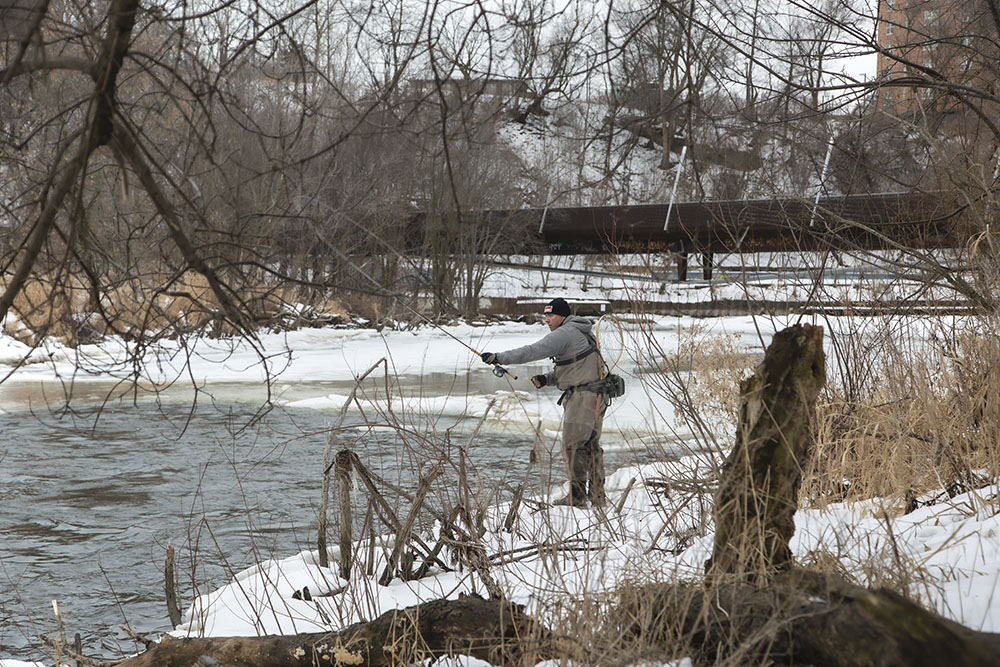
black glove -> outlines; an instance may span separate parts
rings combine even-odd
[[[498,358],[496,353],[485,352],[480,355],[483,362],[490,365],[494,365],[498,363]]]
[[[543,374],[541,375],[532,376],[531,381],[536,388],[541,388],[547,385],[547,376]]]

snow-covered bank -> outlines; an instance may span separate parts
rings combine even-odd
[[[501,350],[528,344],[547,333],[543,324],[501,322],[488,325],[466,323],[441,327],[425,325],[409,331],[325,328],[261,334],[256,344],[240,340],[200,340],[190,344],[166,340],[140,356],[142,373],[137,379],[128,357],[134,350],[118,339],[72,349],[52,343],[32,351],[29,364],[22,365],[0,389],[0,404],[13,407],[40,401],[58,402],[67,386],[73,390],[77,402],[100,403],[119,381],[134,379],[159,400],[187,400],[194,385],[219,398],[262,404],[269,396],[265,382],[272,381],[270,397],[281,405],[332,411],[340,410],[352,388],[355,378],[384,358],[386,364],[373,374],[373,382],[351,409],[373,405],[427,415],[480,418],[492,400],[487,426],[531,432],[540,418],[544,429],[557,429],[561,411],[556,404],[558,391],[534,389],[527,378],[546,369],[546,361],[512,368],[519,379],[495,377],[471,350]],[[647,354],[634,347],[622,355],[615,371],[629,378],[630,392],[613,406],[605,425],[608,439],[620,439],[623,434],[657,434],[648,426],[670,418],[670,405],[643,390],[637,376]],[[2,336],[0,362],[12,370],[29,348]],[[666,320],[650,328],[664,349],[675,349],[679,323]],[[379,390],[388,380],[392,395]]]
[[[192,386],[246,403],[261,403],[269,398],[283,404],[320,409],[340,408],[352,388],[354,379],[383,358],[387,363],[373,375],[381,382],[386,375],[401,388],[400,404],[411,408],[418,399],[424,408],[450,415],[480,415],[490,397],[503,401],[515,391],[530,415],[558,418],[554,391],[535,391],[527,378],[548,368],[545,361],[512,368],[520,379],[494,378],[473,352],[509,349],[530,343],[547,333],[542,323],[496,322],[433,326],[426,324],[407,330],[332,327],[276,333],[261,332],[256,341],[233,339],[163,340],[140,349],[111,336],[101,343],[70,348],[49,340],[34,350],[4,335],[0,335],[0,373],[11,374],[0,386],[0,405],[21,406],[43,397],[38,388],[46,385],[45,400],[58,402],[62,391],[74,391],[75,401],[100,403],[107,397],[100,389],[134,381],[144,388],[139,397],[156,395],[159,400],[187,400]],[[725,336],[750,354],[746,362],[750,367],[775,332],[803,318],[799,316],[695,318],[658,316],[633,320],[625,313],[620,320],[624,349],[614,370],[629,380],[629,391],[612,409],[606,429],[645,432],[653,420],[670,421],[670,407],[663,398],[654,394],[640,375],[655,370],[662,355],[677,352],[683,342]],[[828,328],[825,344],[831,360],[837,359],[837,336],[854,336],[880,324],[866,317],[807,318]],[[924,340],[946,324],[942,318],[912,318],[905,321],[907,339]]]
[[[71,348],[49,339],[33,350],[5,333],[22,328],[11,313],[0,328],[0,377],[12,372],[10,379],[28,382],[68,382],[90,384],[122,379],[155,388],[231,383],[258,385],[269,378],[277,380],[277,392],[290,391],[289,401],[313,397],[294,393],[295,385],[306,382],[347,382],[384,356],[392,376],[463,376],[481,367],[472,350],[504,349],[532,342],[544,333],[543,325],[514,322],[466,322],[434,328],[401,306],[399,312],[417,326],[403,330],[369,328],[361,319],[350,325],[274,333],[262,329],[254,341],[223,338],[162,339],[138,345],[110,336],[100,343]],[[584,303],[599,300],[638,304],[633,312],[616,313],[634,333],[641,328],[647,350],[654,344],[665,350],[675,349],[682,332],[697,329],[707,334],[741,334],[746,345],[761,349],[773,332],[799,319],[800,315],[696,318],[647,315],[642,303],[676,304],[726,302],[800,302],[810,298],[833,304],[955,297],[930,290],[921,279],[892,273],[893,263],[884,257],[888,269],[873,265],[872,261],[839,255],[835,261],[820,253],[751,253],[716,256],[717,270],[714,280],[674,281],[672,255],[624,255],[616,257],[558,256],[545,258],[545,267],[554,270],[600,270],[599,278],[529,268],[538,258],[508,257],[523,268],[496,268],[487,273],[481,298],[529,299],[539,303],[558,295]],[[808,318],[835,331],[852,332],[857,326],[868,326],[863,318],[812,316]],[[265,391],[246,394],[247,401],[264,400]],[[649,358],[633,354],[630,359],[641,367]],[[821,284],[817,286],[816,268],[825,265]],[[0,383],[0,398],[17,401],[17,392],[5,396]],[[648,280],[628,276],[649,274]]]
[[[489,507],[482,543],[494,578],[509,597],[539,618],[549,618],[562,600],[598,599],[627,583],[697,578],[712,549],[711,498],[670,490],[671,481],[697,478],[707,465],[702,457],[689,457],[680,461],[618,470],[608,478],[609,504],[606,512],[525,503],[509,525],[510,505]],[[997,591],[1000,567],[995,488],[936,500],[904,516],[895,502],[877,500],[798,511],[793,551],[800,563],[835,559],[844,575],[864,585],[876,585],[905,571],[912,579],[908,594],[944,615],[977,630],[1000,631],[1000,607],[990,604]],[[237,574],[230,584],[194,600],[174,636],[224,636],[325,631],[369,619],[385,611],[441,597],[456,598],[462,593],[486,592],[480,577],[446,555],[451,571],[438,568],[416,582],[395,578],[385,587],[376,581],[386,561],[383,549],[375,549],[375,564],[365,563],[367,549],[360,544],[350,582],[340,579],[335,561],[330,568],[319,567],[316,552],[304,552],[280,561],[268,561]],[[311,601],[292,595],[306,587],[311,591]]]

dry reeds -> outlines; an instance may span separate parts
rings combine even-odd
[[[75,340],[88,322],[85,314],[89,309],[90,296],[84,284],[77,278],[49,275],[35,275],[28,279],[12,304],[12,309],[18,323],[8,322],[5,326],[6,333],[28,344],[35,344],[42,338],[49,336],[58,338]],[[0,281],[0,290],[6,287],[6,281]]]
[[[671,395],[680,423],[688,419],[689,407],[697,406],[698,418],[709,430],[719,433],[733,433],[736,427],[738,414],[739,383],[751,373],[752,367],[759,359],[758,355],[749,356],[745,350],[739,334],[711,335],[704,326],[695,325],[680,332],[678,348],[666,354],[660,364],[661,370],[683,384],[683,391]]]
[[[933,339],[916,354],[892,353],[884,355],[872,369],[871,381],[861,395],[849,396],[835,388],[820,407],[815,454],[808,477],[809,498],[855,499],[877,497],[898,498],[904,506],[908,498],[931,489],[949,489],[952,495],[981,485],[982,478],[1000,473],[1000,454],[997,443],[1000,436],[1000,338],[972,330]]]

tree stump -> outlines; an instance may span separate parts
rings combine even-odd
[[[705,565],[709,576],[734,576],[739,581],[764,583],[777,571],[787,568],[791,563],[790,540],[794,532],[794,517],[802,472],[812,449],[815,401],[825,381],[825,362],[822,327],[805,324],[790,327],[776,334],[754,374],[742,383],[739,421],[735,446],[724,464],[714,509],[716,531],[712,558]]]

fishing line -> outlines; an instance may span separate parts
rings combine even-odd
[[[383,285],[354,263],[348,256],[325,239],[317,229],[313,228],[318,239],[339,257],[343,261],[367,280],[374,286],[376,294],[390,298],[396,303],[412,313],[473,353],[477,356],[481,356],[480,352],[464,341],[460,339],[432,320],[424,315],[404,301],[400,295],[386,291]],[[496,362],[492,371],[496,377],[509,376],[517,381],[518,376]],[[398,252],[392,249],[401,259],[407,259]],[[376,234],[376,239],[385,244]],[[370,229],[365,231],[371,234]]]
[[[395,294],[386,290],[383,285],[354,263],[347,255],[327,241],[317,228],[312,228],[318,240],[349,266],[370,282],[375,289],[375,294],[390,298],[396,303],[446,335],[476,355],[481,356],[480,352],[464,341],[454,335],[404,301],[401,294]],[[526,406],[520,392],[514,387],[510,379],[517,380],[518,376],[498,364],[494,364],[493,373],[497,378],[506,378],[508,386],[529,424],[533,424],[533,419]],[[411,266],[413,263],[379,236],[348,216],[343,216],[348,222],[372,237],[392,254]],[[524,480],[527,479],[538,458],[536,447],[542,444],[541,431],[541,414],[538,414],[539,422],[533,429],[532,449],[528,465],[525,471]]]

